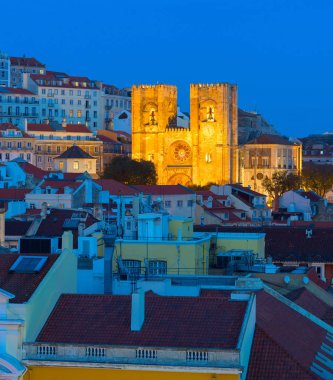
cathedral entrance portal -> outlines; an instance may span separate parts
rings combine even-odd
[[[188,186],[192,185],[192,182],[190,177],[185,174],[180,173],[172,176],[168,179],[168,185],[175,185],[180,184],[184,186]]]

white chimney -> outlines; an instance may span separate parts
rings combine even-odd
[[[144,322],[145,314],[145,294],[143,290],[139,289],[132,293],[131,318],[131,331],[140,331]]]

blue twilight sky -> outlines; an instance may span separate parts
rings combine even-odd
[[[18,55],[35,56],[51,70],[64,71],[73,75],[83,75],[119,86],[128,86],[141,83],[165,83],[178,85],[178,103],[184,111],[189,110],[189,86],[190,82],[205,83],[226,81],[238,84],[240,108],[258,111],[282,133],[294,137],[333,130],[331,111],[333,102],[333,0],[129,0],[125,1],[101,0],[90,1],[86,0],[16,1],[2,1],[0,12],[0,49],[13,56]]]

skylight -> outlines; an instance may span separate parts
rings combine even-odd
[[[9,272],[22,273],[37,273],[42,269],[44,265],[47,260],[47,256],[20,256],[14,263],[9,270]]]

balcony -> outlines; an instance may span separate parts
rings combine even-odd
[[[54,94],[53,93],[49,93],[48,92],[47,97],[54,97]]]

